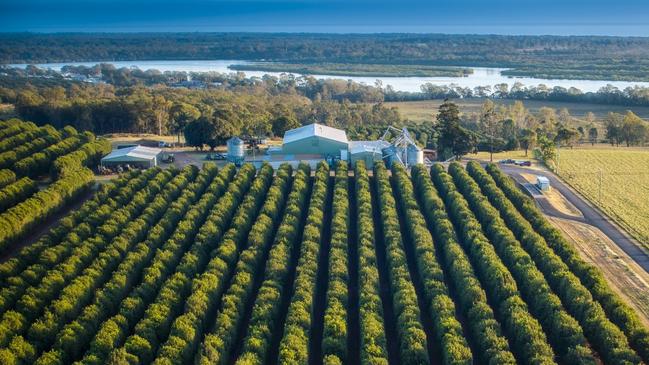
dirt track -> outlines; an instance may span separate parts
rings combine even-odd
[[[583,219],[571,217],[562,213],[548,202],[547,199],[538,199],[534,196],[539,205],[545,214],[554,217],[570,219],[580,222],[587,223],[597,228],[621,249],[647,273],[649,273],[649,254],[641,245],[641,244],[631,237],[621,228],[612,221],[604,214],[564,183],[557,177],[549,171],[544,171],[541,173],[550,180],[552,188],[555,189],[583,214]],[[532,170],[514,166],[500,165],[501,169],[508,174],[521,184],[527,184],[528,182],[521,174],[529,173]]]
[[[550,179],[553,190],[554,197],[550,198],[536,189],[529,181],[530,173],[538,171],[517,167],[501,165],[501,169],[511,176],[529,192],[543,212],[556,227],[575,245],[582,258],[600,268],[612,288],[627,300],[636,311],[645,325],[649,326],[649,255],[641,246],[606,216],[571,189],[560,181],[556,176],[544,170],[540,173]]]

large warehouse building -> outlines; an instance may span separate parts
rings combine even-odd
[[[281,149],[281,153],[286,154],[318,154],[324,157],[331,156],[340,157],[342,154],[346,156],[349,142],[345,131],[319,124],[314,123],[302,127],[287,131],[284,136],[283,141],[283,145]]]
[[[396,132],[396,136],[389,140],[384,137],[378,140],[370,141],[348,141],[346,131],[323,125],[315,123],[287,131],[284,136],[282,146],[269,148],[268,155],[262,160],[272,162],[307,161],[311,163],[316,163],[320,160],[325,159],[331,162],[339,159],[353,163],[362,159],[369,168],[373,167],[374,162],[384,160],[389,163],[398,162],[408,165],[415,163],[423,163],[423,151],[417,146],[410,136],[406,128],[398,129],[391,127],[390,131]]]

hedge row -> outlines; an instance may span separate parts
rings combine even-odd
[[[359,261],[359,313],[361,344],[360,352],[361,364],[387,365],[388,361],[387,344],[383,316],[375,243],[375,238],[372,201],[370,189],[370,180],[363,160],[356,161],[355,169],[357,209],[357,226]]]
[[[32,363],[38,354],[49,347],[54,340],[57,332],[69,319],[73,318],[84,305],[93,297],[95,290],[108,276],[115,268],[125,253],[131,249],[134,243],[140,240],[144,236],[152,221],[159,217],[158,208],[165,206],[166,202],[162,199],[154,199],[137,219],[131,220],[121,232],[113,238],[93,242],[94,245],[106,247],[102,252],[97,252],[91,259],[92,264],[62,288],[50,291],[39,297],[37,305],[32,305],[31,310],[23,319],[20,331],[15,331],[18,338],[13,338],[8,347],[18,361]],[[163,190],[156,191],[156,197],[167,197],[179,190],[172,182],[166,184]],[[58,279],[62,275],[56,270],[51,270],[45,278],[44,282]],[[28,329],[24,338],[19,337],[26,327]]]
[[[74,151],[80,147],[84,143],[94,140],[94,135],[88,132],[81,134],[75,134],[47,147],[39,152],[30,155],[16,162],[13,168],[17,175],[35,177],[45,175],[50,173],[52,165],[57,158]]]
[[[212,211],[219,205],[219,200],[226,191],[235,174],[234,164],[227,164],[210,184],[197,202],[192,206],[183,218],[177,225],[174,232],[161,249],[157,251],[151,265],[145,269],[140,283],[119,305],[118,313],[102,323],[90,340],[90,347],[80,362],[84,364],[102,364],[106,363],[111,352],[122,345],[131,329],[142,317],[147,307],[155,298],[160,288],[169,276],[177,269],[184,269],[179,264],[183,258],[182,265],[193,265],[196,257],[206,255],[209,248],[194,243],[194,239]],[[208,164],[204,169],[210,170],[215,169],[214,164]]]
[[[24,177],[15,182],[0,189],[0,214],[9,208],[21,202],[31,196],[38,191],[38,184],[27,177]]]
[[[347,356],[347,323],[348,315],[347,311],[349,304],[348,295],[349,291],[348,284],[349,280],[348,263],[348,239],[349,221],[348,172],[347,162],[339,161],[336,166],[333,199],[332,203],[331,234],[328,268],[328,284],[326,294],[322,343],[322,355],[326,364],[339,364],[348,363]]]
[[[446,364],[472,364],[473,356],[462,330],[462,326],[455,316],[456,311],[455,304],[449,294],[445,281],[443,271],[438,261],[432,236],[417,203],[412,184],[404,167],[398,164],[393,164],[392,173],[397,201],[400,205],[405,227],[408,233],[406,243],[411,247],[417,272],[422,283],[427,310],[432,318],[433,326],[432,330],[436,340],[441,346],[441,353],[442,361]]]
[[[0,214],[0,251],[5,249],[8,245],[26,234],[33,228],[66,205],[75,200],[78,196],[89,188],[94,182],[94,176],[91,170],[83,169],[69,173],[66,177],[56,181],[43,190],[36,193],[29,198],[14,206]]]
[[[177,185],[181,194],[174,193],[165,197],[159,196],[169,202],[167,208],[161,208],[165,213],[156,224],[147,231],[145,239],[138,242],[136,246],[127,253],[124,259],[101,288],[95,288],[96,293],[91,303],[80,311],[78,317],[64,326],[62,330],[57,334],[52,350],[43,354],[37,363],[69,363],[81,356],[91,338],[97,331],[102,322],[114,313],[123,299],[130,293],[132,288],[139,282],[144,269],[150,265],[156,252],[170,236],[179,222],[192,204],[197,200],[214,176],[216,168],[202,170],[199,174],[197,168],[193,166],[184,169],[185,174],[177,176],[172,183]]]
[[[0,130],[3,129],[13,126],[18,125],[24,123],[22,120],[15,118],[11,118],[11,119],[0,121]]]
[[[518,238],[531,263],[536,265],[546,278],[549,284],[558,295],[566,308],[579,322],[590,342],[604,360],[613,363],[627,362],[634,363],[639,363],[640,359],[630,347],[625,335],[619,328],[609,321],[599,303],[595,302],[590,293],[562,260],[555,254],[542,237],[535,232],[529,222],[525,220],[497,186],[493,180],[478,163],[470,163],[467,168],[480,182],[480,186],[462,169],[453,169],[457,178],[467,182],[464,187],[473,192],[476,201],[481,199],[478,216],[495,214],[499,216],[496,221],[500,224],[507,223],[511,230],[507,232],[509,236]],[[566,327],[565,323],[561,332],[565,342]],[[480,193],[481,188],[486,197]]]
[[[68,332],[62,331],[69,322],[79,316],[84,308],[91,302],[95,294],[102,294],[101,288],[112,279],[112,273],[127,270],[123,265],[127,258],[132,271],[129,275],[120,277],[135,280],[138,276],[138,263],[133,262],[133,257],[141,258],[138,254],[140,243],[145,239],[147,235],[164,216],[170,204],[178,198],[186,187],[197,176],[197,168],[193,166],[188,166],[172,179],[137,218],[129,222],[120,234],[114,238],[104,251],[99,254],[87,268],[62,290],[57,299],[53,300],[43,314],[32,325],[27,334],[28,341],[32,343],[38,354],[48,349],[57,341],[59,345],[58,350],[65,348],[71,350],[76,344],[69,342],[74,334],[67,327]],[[49,352],[37,359],[36,364],[49,364],[66,362],[65,358],[56,358],[61,353],[55,352]]]
[[[285,164],[279,168],[267,193],[258,198],[244,201],[241,211],[234,219],[234,225],[225,235],[214,257],[208,265],[207,270],[196,279],[192,293],[188,299],[185,313],[177,318],[172,326],[169,338],[159,351],[154,364],[187,363],[193,361],[197,348],[204,336],[204,332],[208,329],[208,319],[219,309],[216,325],[219,329],[224,323],[232,323],[236,325],[236,311],[245,308],[244,300],[246,295],[250,295],[256,269],[263,266],[263,258],[271,242],[289,190],[292,172],[291,165]],[[236,334],[226,332],[222,334],[232,341]],[[218,318],[224,318],[225,322],[220,322]],[[241,298],[242,302],[233,303]],[[216,307],[220,302],[220,308]]]
[[[112,148],[110,142],[105,139],[96,139],[82,145],[76,150],[57,158],[54,162],[51,169],[51,174],[53,179],[59,178],[67,171],[86,166],[93,166],[97,165],[103,156],[111,152]]]
[[[382,233],[384,237],[389,279],[390,291],[395,312],[397,333],[399,341],[399,357],[403,364],[429,364],[426,334],[420,321],[420,311],[415,289],[409,273],[404,245],[401,234],[395,199],[392,194],[387,170],[382,162],[374,163],[374,173],[378,202],[378,208],[381,213]]]
[[[108,219],[113,211],[127,204],[134,195],[147,184],[147,182],[162,170],[156,169],[151,169],[141,174],[129,174],[133,179],[126,177],[118,179],[112,184],[106,185],[96,193],[94,198],[86,202],[75,212],[61,219],[58,225],[40,238],[37,242],[22,249],[17,256],[0,265],[0,271],[7,281],[0,292],[0,313],[12,307],[28,287],[37,285],[46,273],[71,255],[74,249],[82,244],[85,239],[93,236],[97,228]],[[123,183],[122,179],[129,182],[116,192],[109,187]]]
[[[8,169],[1,169],[0,172],[0,188],[2,188],[16,181],[16,176],[14,172]]]
[[[182,310],[172,321],[168,337],[161,337],[161,346],[157,353],[157,357],[154,362],[160,361],[170,363],[186,363],[193,359],[194,349],[202,338],[202,334],[205,324],[205,317],[213,312],[213,307],[217,302],[229,280],[233,268],[247,241],[245,240],[251,228],[255,224],[258,214],[273,180],[273,169],[268,165],[263,165],[249,192],[234,216],[230,227],[223,236],[204,272],[199,275],[194,279],[189,297],[185,301],[184,314]],[[285,188],[287,182],[287,174],[280,173],[280,177],[274,180]]]
[[[20,133],[11,137],[0,140],[0,153],[6,152],[31,141],[38,138],[49,135],[57,135],[58,133],[55,128],[49,125],[47,125],[42,127],[34,129],[27,129]]]
[[[279,317],[281,304],[288,295],[290,264],[299,252],[299,239],[301,225],[307,215],[313,209],[307,209],[310,190],[310,167],[302,164],[294,178],[293,189],[289,197],[283,220],[277,232],[274,244],[270,251],[264,274],[264,278],[253,306],[249,322],[244,329],[247,333],[242,343],[242,353],[236,362],[250,365],[255,364],[261,365],[267,362],[269,356],[270,344],[274,336],[278,336],[280,329],[280,321]],[[204,365],[217,362],[219,355],[214,349],[218,348],[220,339],[210,335],[206,339],[201,350],[198,363]],[[320,177],[326,178],[324,174]]]
[[[491,206],[486,198],[480,194],[480,189],[473,181],[459,164],[452,164],[449,168],[449,172],[453,177],[459,189],[464,195],[497,251],[516,279],[532,314],[540,321],[558,357],[565,362],[572,363],[593,364],[595,360],[586,340],[581,325],[566,310],[559,297],[554,293],[545,276],[535,265],[534,261],[522,247],[495,209]]]
[[[460,243],[469,258],[482,285],[486,292],[489,301],[495,309],[495,314],[511,344],[511,348],[519,362],[523,364],[554,364],[554,353],[539,322],[529,312],[527,306],[520,296],[516,282],[484,234],[480,225],[465,199],[457,190],[451,176],[446,173],[440,164],[435,164],[431,169],[431,175],[436,187],[445,201],[445,205],[457,232],[460,236]]]
[[[109,219],[105,221],[94,236],[85,240],[83,245],[76,247],[66,259],[45,272],[44,276],[32,285],[28,285],[20,299],[11,308],[14,308],[4,313],[0,322],[0,328],[8,330],[0,332],[0,346],[7,346],[13,337],[26,331],[29,326],[42,312],[47,304],[57,296],[62,288],[70,282],[93,261],[112,239],[119,234],[124,226],[141,212],[160,190],[161,186],[167,182],[173,175],[166,171],[159,174],[152,180],[148,182],[147,187],[136,194],[127,206],[115,212]]]
[[[30,122],[25,122],[19,121],[19,122],[2,129],[0,129],[0,141],[11,137],[21,133],[24,131],[37,129],[38,128],[34,123]]]
[[[321,162],[318,166],[316,173],[309,210],[307,216],[307,221],[303,231],[302,245],[296,271],[295,281],[293,285],[293,294],[289,306],[279,347],[279,364],[306,364],[309,358],[308,347],[314,305],[313,300],[315,295],[316,281],[321,244],[321,237],[323,229],[325,205],[328,200],[329,190],[329,167],[325,162]],[[278,330],[276,336],[281,332]]]
[[[429,228],[433,232],[435,245],[440,253],[441,263],[450,280],[450,282],[455,289],[460,309],[467,320],[468,330],[476,347],[477,352],[475,356],[479,363],[494,364],[516,364],[516,360],[510,350],[508,342],[501,332],[501,327],[488,303],[486,294],[479,281],[466,254],[460,246],[452,224],[447,216],[446,208],[423,165],[417,165],[411,169],[416,192],[422,207],[422,211],[428,221]]]
[[[90,218],[91,213],[95,212],[100,205],[108,201],[121,188],[131,179],[133,179],[140,175],[140,170],[133,170],[117,178],[113,179],[110,183],[99,186],[93,197],[85,201],[79,209],[72,211],[59,220],[58,224],[52,227],[49,231],[44,234],[35,242],[22,248],[9,259],[0,264],[0,286],[4,286],[9,278],[17,275],[30,265],[34,264],[40,257],[41,253],[46,249],[59,244],[63,238],[84,220]]]
[[[233,216],[242,209],[237,209],[243,200],[248,200],[249,196],[263,195],[265,186],[260,186],[259,181],[266,182],[273,169],[262,169],[258,178],[253,180],[256,170],[252,165],[246,164],[239,171],[237,175],[217,204],[211,211],[205,223],[200,229],[195,239],[194,247],[184,255],[174,273],[165,279],[155,297],[148,307],[139,321],[134,327],[132,334],[125,340],[123,347],[113,351],[112,356],[121,356],[132,362],[142,362],[147,363],[153,360],[159,346],[167,337],[176,317],[181,314],[192,289],[192,280],[203,272],[210,258],[212,250],[217,250],[227,229],[234,225]]]
[[[243,322],[247,308],[251,307],[255,294],[254,282],[262,278],[266,264],[265,260],[272,245],[276,244],[282,237],[279,231],[273,241],[273,234],[281,216],[292,170],[289,166],[283,166],[278,170],[276,180],[269,192],[261,212],[250,232],[248,240],[250,244],[241,254],[236,266],[230,286],[221,299],[221,306],[216,315],[212,330],[205,337],[196,358],[196,363],[203,364],[225,364],[233,355],[235,342],[245,330]],[[290,209],[295,209],[295,203],[301,199],[306,193],[307,187],[304,170],[308,171],[308,166],[300,165],[302,172],[297,174],[290,194],[286,209],[288,214]]]
[[[503,192],[518,209],[521,214],[530,222],[536,231],[544,238],[546,242],[579,278],[582,284],[590,291],[592,295],[602,306],[608,317],[624,332],[633,348],[642,358],[644,362],[649,363],[649,330],[643,325],[635,311],[624,302],[617,293],[612,290],[602,274],[600,270],[584,261],[575,249],[564,237],[541,213],[531,199],[517,188],[512,180],[493,164],[489,164],[486,169]]]
[[[19,161],[36,153],[37,153],[50,146],[61,141],[61,133],[55,132],[32,140],[28,143],[23,144],[11,150],[0,153],[0,168],[14,168],[14,165]]]

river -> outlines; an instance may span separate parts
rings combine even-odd
[[[473,74],[465,77],[363,77],[351,76],[311,75],[317,78],[332,79],[347,79],[370,85],[374,85],[376,81],[380,80],[383,86],[391,85],[397,91],[408,91],[413,92],[420,91],[421,84],[430,83],[441,85],[455,84],[461,87],[492,86],[497,84],[506,83],[511,87],[516,81],[526,86],[535,86],[543,84],[550,88],[557,86],[568,88],[574,87],[584,92],[594,92],[609,84],[621,89],[635,85],[649,87],[649,82],[608,81],[604,80],[578,80],[556,79],[544,79],[529,77],[510,77],[502,75],[503,68],[469,67],[473,69]],[[227,60],[192,60],[170,61],[154,61],[112,61],[103,63],[110,63],[119,68],[124,67],[137,67],[143,70],[156,69],[162,72],[169,71],[202,72],[213,71],[223,73],[235,72],[228,67],[233,64],[245,64],[247,61]],[[100,62],[68,62],[66,63],[55,63],[35,64],[39,67],[59,70],[66,65],[79,65],[92,66]],[[266,74],[276,76],[282,74],[277,72],[245,71],[246,75],[250,77],[260,77]],[[24,68],[27,64],[13,64],[8,66]]]

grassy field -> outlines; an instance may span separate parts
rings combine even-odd
[[[649,150],[645,149],[609,148],[592,148],[560,149],[559,175],[567,182],[613,218],[649,249]],[[601,182],[601,196],[600,193],[600,180]]]
[[[598,119],[605,118],[608,112],[614,112],[623,113],[627,110],[631,110],[642,118],[646,119],[649,118],[649,107],[627,107],[623,106],[582,103],[557,102],[545,101],[536,101],[526,100],[523,105],[535,114],[541,107],[546,106],[558,109],[567,108],[573,117],[580,119],[584,117],[586,113],[593,112]],[[436,115],[439,106],[444,100],[429,100],[427,101],[401,102],[388,102],[384,105],[397,107],[403,117],[416,122],[424,122],[431,121]],[[458,99],[453,101],[460,106],[461,112],[465,113],[480,112],[484,99]],[[495,100],[499,104],[503,104],[508,105],[513,104],[516,100]]]

